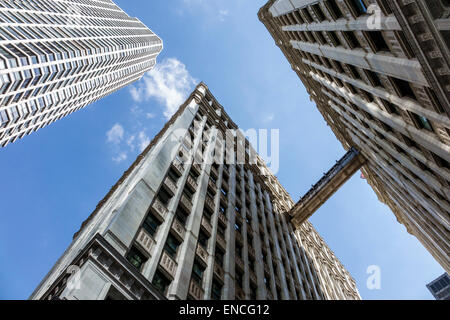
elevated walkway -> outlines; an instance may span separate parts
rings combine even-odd
[[[310,189],[290,211],[291,221],[295,226],[299,226],[314,214],[333,194],[337,192],[342,185],[346,182],[364,165],[365,161],[364,157],[355,148],[351,148],[348,153],[333,166],[324,176],[319,182]]]

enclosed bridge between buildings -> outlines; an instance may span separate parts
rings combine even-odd
[[[346,182],[365,164],[365,159],[356,148],[351,148],[343,158],[336,162],[336,164],[324,175],[322,179],[310,189],[290,211],[291,221],[295,226],[299,226],[309,218]]]

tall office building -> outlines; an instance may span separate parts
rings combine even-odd
[[[450,88],[449,51],[450,9],[448,1],[402,0],[271,0],[259,11],[259,18],[265,25],[299,77],[324,118],[347,151],[352,147],[362,155],[363,173],[381,201],[390,207],[399,221],[411,234],[415,235],[443,267],[446,271],[450,271],[449,254],[450,205],[448,200],[450,196],[450,118],[449,92]]]
[[[446,273],[445,273],[427,285],[427,287],[432,294],[435,298],[437,300],[450,300],[450,276]]]
[[[0,1],[0,148],[78,110],[99,99],[139,79],[155,65],[156,57],[162,49],[162,41],[138,19],[130,17],[110,0],[31,0],[27,1]]]
[[[76,234],[72,243],[32,295],[32,299],[239,299],[360,299],[355,282],[309,222],[294,230],[286,215],[294,203],[290,197],[204,84],[200,84],[172,118],[100,203]]]

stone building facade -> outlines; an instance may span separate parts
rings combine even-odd
[[[381,201],[390,207],[399,221],[406,227],[407,231],[417,237],[448,273],[450,266],[449,259],[450,199],[450,113],[449,94],[450,86],[449,53],[450,8],[448,1],[436,0],[271,0],[259,11],[259,18],[263,22],[301,80],[329,126],[346,150],[356,148],[367,160],[362,170],[365,176]]]
[[[0,1],[0,148],[60,119],[139,79],[155,65],[156,57],[162,49],[162,41],[138,19],[130,17],[110,0],[30,0],[26,1]]]
[[[355,282],[327,245],[308,221],[294,231],[287,214],[294,202],[227,114],[202,82],[112,189],[75,235],[72,243],[32,295],[30,299],[217,299],[237,300],[294,299],[360,299]]]

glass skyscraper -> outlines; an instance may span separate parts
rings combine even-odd
[[[66,116],[139,79],[155,65],[157,56],[162,49],[162,40],[137,19],[129,16],[110,0],[31,0],[27,1],[0,1],[0,146],[3,147],[61,118]]]

